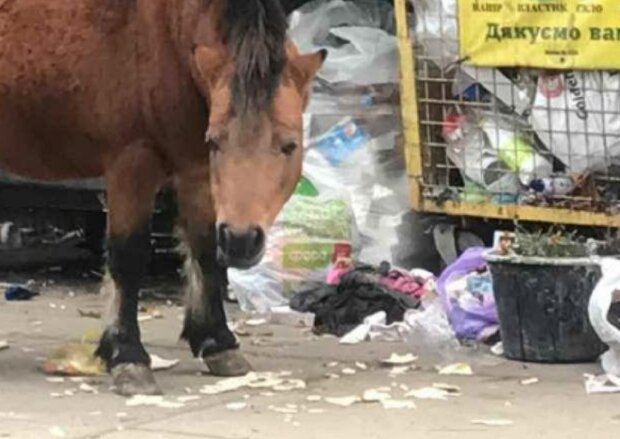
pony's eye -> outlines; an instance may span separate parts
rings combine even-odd
[[[281,147],[281,152],[286,155],[288,156],[292,155],[295,150],[297,149],[298,145],[294,142],[290,142],[288,143],[287,143]]]
[[[205,137],[205,143],[210,153],[211,152],[215,152],[220,150],[219,145],[208,133]]]

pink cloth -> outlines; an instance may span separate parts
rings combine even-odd
[[[420,298],[424,295],[424,283],[419,281],[413,277],[397,271],[391,271],[386,276],[382,276],[379,280],[379,283],[391,289],[413,297]]]

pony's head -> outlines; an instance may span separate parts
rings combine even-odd
[[[210,153],[210,174],[212,193],[217,217],[216,224],[219,262],[230,267],[247,268],[259,262],[265,250],[266,233],[284,204],[292,194],[301,175],[303,151],[303,127],[302,116],[309,97],[312,81],[327,55],[324,51],[305,55],[300,54],[295,46],[286,40],[286,19],[280,9],[269,11],[265,8],[273,2],[258,0],[244,0],[243,4],[258,6],[258,10],[242,11],[231,11],[229,17],[224,16],[223,45],[195,47],[194,62],[204,91],[209,101],[209,118],[205,144]]]

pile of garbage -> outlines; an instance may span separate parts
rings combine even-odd
[[[447,156],[460,172],[461,181],[449,183],[459,191],[455,196],[472,201],[490,201],[497,204],[516,203],[615,212],[618,208],[618,188],[610,183],[620,152],[620,78],[616,72],[592,71],[548,71],[518,68],[481,68],[465,65],[459,58],[458,45],[457,0],[410,0],[415,11],[414,39],[418,44],[417,53],[422,55],[422,81],[443,81],[448,85],[444,89],[426,90],[425,100],[443,101],[441,130],[424,141],[445,143]]]

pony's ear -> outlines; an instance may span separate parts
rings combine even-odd
[[[203,46],[198,46],[194,48],[193,56],[195,65],[200,76],[204,80],[208,86],[212,85],[216,77],[217,77],[225,63],[226,59],[224,51],[219,48]]]
[[[301,89],[305,89],[311,83],[319,69],[320,69],[327,56],[327,51],[323,49],[311,54],[301,55],[297,53],[289,58],[290,62],[298,73],[297,78],[298,85]],[[290,48],[289,50],[289,54],[294,53]]]

